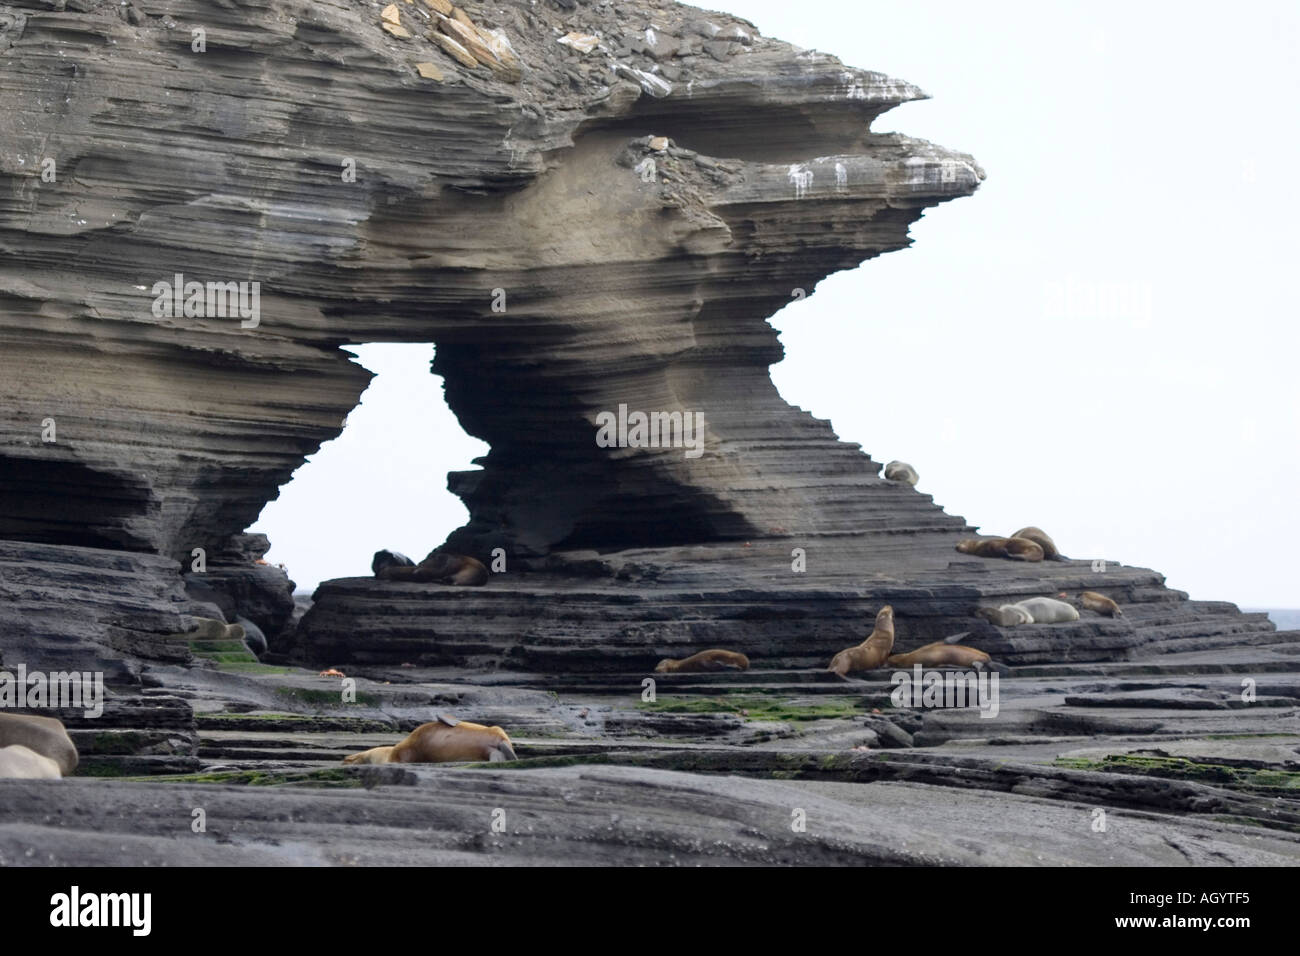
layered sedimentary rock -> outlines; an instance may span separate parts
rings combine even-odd
[[[924,499],[870,482],[876,467],[818,421],[781,401],[766,372],[782,351],[765,317],[828,274],[908,243],[907,226],[926,207],[973,190],[983,175],[970,157],[868,127],[885,110],[923,95],[912,85],[759,36],[750,25],[672,4],[469,4],[472,22],[504,33],[523,66],[522,80],[459,64],[422,34],[437,15],[423,5],[398,4],[410,40],[383,31],[370,3],[273,2],[6,6],[0,97],[5,148],[0,160],[0,337],[3,347],[0,537],[151,552],[187,561],[193,548],[217,549],[249,523],[311,450],[336,433],[369,377],[337,349],[346,342],[434,340],[449,403],[466,430],[492,445],[480,471],[452,477],[472,516],[458,547],[540,555],[558,546],[659,544],[751,536],[778,524],[797,531],[860,531],[874,513],[902,514],[918,527],[954,525]],[[634,410],[699,411],[706,417],[705,455],[687,460],[680,449],[598,449],[595,417],[623,404]],[[155,283],[259,282],[260,318],[156,315]],[[574,30],[602,38],[589,54],[557,41]],[[443,81],[423,79],[414,63],[437,62]]]
[[[1165,590],[1157,573],[1123,568],[1095,580],[1086,565],[1028,567],[956,556],[951,544],[970,528],[909,486],[883,480],[870,457],[776,394],[767,370],[783,353],[767,317],[829,274],[908,244],[908,226],[928,207],[975,191],[984,174],[972,157],[871,127],[885,111],[924,95],[913,85],[763,36],[747,22],[671,3],[429,2],[377,5],[356,0],[29,3],[0,6],[0,551],[20,650],[179,661],[195,615],[251,618],[282,655],[321,661],[465,662],[605,670],[724,641],[765,658],[806,663],[859,638],[861,616],[892,600],[917,643],[967,627],[1004,657],[1021,662],[1118,659],[1166,639],[1216,640],[1270,626]],[[295,634],[288,582],[240,534],[310,452],[335,435],[370,377],[338,347],[372,341],[433,341],[449,404],[466,430],[491,444],[480,469],[450,476],[471,517],[446,543],[485,560],[499,547],[509,567],[478,594],[371,580],[327,584]],[[1065,636],[971,624],[978,602],[1101,584],[1127,603],[1150,606],[1122,622],[1085,620]],[[630,423],[637,413],[675,415],[696,427],[651,447],[596,441],[607,415]],[[807,572],[791,570],[796,549],[807,554]]]

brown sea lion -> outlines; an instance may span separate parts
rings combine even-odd
[[[20,745],[54,762],[63,776],[72,775],[78,764],[78,752],[61,721],[54,718],[33,715],[0,713],[0,747]]]
[[[481,586],[487,581],[489,572],[481,562],[472,557],[434,550],[416,566],[407,566],[392,564],[381,567],[376,574],[378,578],[390,580],[410,580],[466,586]]]
[[[959,552],[984,557],[1000,557],[1029,562],[1040,562],[1044,554],[1042,547],[1035,542],[1020,538],[1003,538],[995,537],[982,539],[969,538],[958,541],[956,548]]]
[[[829,671],[843,678],[850,672],[875,669],[882,666],[892,649],[895,637],[894,614],[892,607],[887,605],[880,610],[876,616],[874,629],[870,636],[861,644],[838,652],[833,658],[828,667]]]
[[[975,614],[1001,627],[1013,627],[1023,624],[1033,624],[1033,616],[1028,610],[1015,604],[1006,604],[996,608],[988,607],[977,607]]]
[[[1083,591],[1072,603],[1101,615],[1113,617],[1123,616],[1123,611],[1114,600],[1100,593],[1091,591]],[[1071,600],[1063,591],[1059,596],[1066,600]]]
[[[387,747],[379,747],[345,757],[344,764],[413,763],[430,763],[460,761],[488,761],[495,762],[518,759],[506,732],[497,726],[485,726],[442,715],[435,721],[420,725],[400,743]]]
[[[1031,525],[1015,532],[1009,537],[1028,540],[1038,544],[1042,549],[1045,560],[1063,561],[1067,560],[1059,551],[1052,538],[1039,528]]]
[[[884,475],[887,480],[898,481],[913,486],[917,484],[919,477],[915,469],[907,463],[900,461],[892,461],[885,466]]]
[[[54,760],[42,755],[23,745],[16,744],[0,748],[0,779],[58,779],[62,777],[59,766]]]
[[[916,664],[929,665],[949,665],[968,666],[991,661],[990,654],[972,647],[940,641],[923,646],[913,651],[888,657],[886,661],[887,667],[908,668]]]
[[[711,649],[702,651],[684,659],[662,659],[655,669],[655,673],[694,672],[705,672],[727,670],[748,671],[749,663],[747,656],[742,653],[719,649]]]

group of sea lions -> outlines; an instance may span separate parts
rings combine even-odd
[[[832,659],[827,670],[842,678],[853,672],[873,670],[883,667],[899,669],[920,665],[927,666],[958,666],[982,669],[989,667],[1002,671],[1006,670],[1005,666],[992,661],[989,654],[976,648],[955,643],[962,635],[926,645],[905,654],[891,654],[895,639],[894,612],[892,606],[886,605],[877,613],[873,631],[862,644],[838,652]]]
[[[345,758],[347,764],[434,762],[465,760],[499,761],[517,759],[507,733],[499,727],[489,727],[445,717],[420,726],[398,745],[374,748]],[[873,630],[862,643],[836,653],[826,670],[846,680],[847,674],[887,667],[899,669],[916,665],[1006,669],[980,649],[957,643],[962,634],[901,654],[893,654],[895,628],[893,607],[887,605],[877,613]],[[1094,591],[1084,591],[1075,599],[1062,592],[1057,598],[1035,597],[996,607],[978,607],[975,614],[1001,627],[1079,620],[1078,607],[1115,618],[1123,613],[1114,600]],[[372,562],[372,571],[382,579],[427,581],[457,585],[482,585],[488,578],[487,568],[474,558],[435,550],[418,565],[396,551],[377,551]],[[965,554],[1025,561],[1066,560],[1049,535],[1031,525],[1006,538],[962,539],[955,548]],[[701,651],[683,659],[662,659],[655,668],[655,673],[695,673],[750,669],[750,659],[743,653],[717,648]],[[886,468],[886,478],[914,485],[917,479],[915,470],[901,462],[891,462]]]
[[[957,637],[929,644],[905,654],[892,655],[895,638],[894,611],[888,604],[877,613],[873,632],[861,644],[837,652],[826,669],[842,678],[853,672],[874,670],[882,667],[909,668],[916,664],[940,666],[990,667],[1005,671],[1005,666],[993,662],[987,653],[978,649],[956,643]],[[721,648],[703,651],[682,660],[663,659],[654,670],[658,673],[707,672],[729,669],[748,670],[750,660],[743,654]]]
[[[0,778],[33,779],[57,779],[70,774],[75,770],[79,760],[78,752],[61,721],[53,718],[21,714],[0,714]]]
[[[1009,537],[969,538],[960,540],[955,547],[960,552],[981,557],[999,557],[1028,562],[1038,562],[1043,560],[1068,561],[1060,552],[1051,537],[1037,527],[1029,526],[1017,531]]]
[[[1079,620],[1079,606],[1103,616],[1116,617],[1123,616],[1123,612],[1114,600],[1097,592],[1083,591],[1076,599],[1061,591],[1057,598],[1036,597],[997,607],[981,607],[976,610],[977,615],[1000,627],[1013,627],[1023,624],[1045,623],[1049,624]]]
[[[489,571],[483,563],[472,557],[439,550],[434,550],[418,564],[399,552],[385,549],[375,553],[372,559],[372,571],[377,578],[389,580],[411,580],[461,586],[481,586],[487,582]]]

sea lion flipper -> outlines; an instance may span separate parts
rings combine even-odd
[[[450,715],[444,714],[440,714],[437,718],[438,721],[453,728],[462,722],[460,720]]]

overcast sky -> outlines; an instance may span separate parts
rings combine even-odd
[[[825,280],[811,297],[774,317],[788,355],[772,374],[785,399],[831,421],[840,438],[859,443],[879,461],[905,459],[921,473],[918,488],[991,535],[1037,523],[1072,557],[1102,557],[1157,569],[1194,598],[1228,600],[1250,607],[1300,607],[1300,512],[1295,495],[1300,458],[1300,357],[1295,284],[1300,247],[1296,237],[1300,22],[1297,4],[897,2],[730,0],[712,5],[752,20],[764,33],[914,82],[934,98],[895,109],[874,124],[975,154],[989,176],[977,194],[933,209],[911,230],[916,245]],[[393,546],[418,559],[467,518],[462,504],[445,490],[445,475],[487,448],[463,433],[441,398],[441,380],[427,373],[432,346],[371,346],[356,349],[367,367],[379,373],[341,437],[311,458],[253,528],[272,537],[271,560],[285,562],[302,589],[330,577],[365,574],[375,548]]]

